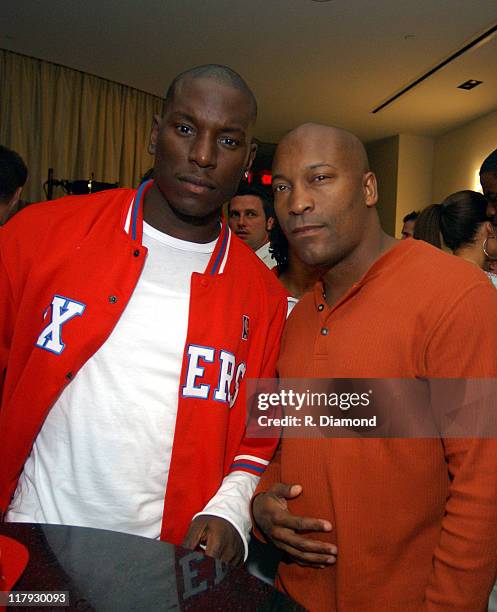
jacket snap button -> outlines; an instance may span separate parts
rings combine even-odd
[[[109,301],[109,302],[113,304],[117,303],[118,299],[116,296],[112,295],[108,297]]]
[[[140,254],[140,252],[137,248],[133,253],[134,257],[138,257]]]
[[[67,380],[71,380],[73,377],[73,373],[71,372],[67,372],[65,376]]]

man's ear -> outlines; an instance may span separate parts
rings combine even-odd
[[[249,172],[251,168],[257,152],[257,144],[253,142],[252,142],[250,146],[250,150],[247,162],[245,167],[245,171]]]
[[[148,149],[148,153],[155,156],[156,152],[156,148],[160,126],[162,122],[162,118],[158,113],[153,116],[152,124],[149,141]]]
[[[268,217],[267,221],[266,222],[266,231],[268,231],[268,232],[273,228],[274,224],[274,217]]]
[[[376,177],[374,173],[369,171],[363,175],[363,188],[366,206],[369,207],[375,206],[378,200],[378,194],[377,181]]]
[[[0,211],[0,226],[4,224],[16,211],[17,206],[22,192],[23,186],[19,186],[15,191],[13,195],[9,201],[1,204]]]
[[[487,220],[484,224],[485,237],[496,237],[495,229],[491,222]]]
[[[8,205],[10,210],[15,206],[16,206],[20,199],[23,187],[24,186],[21,186],[16,189]]]

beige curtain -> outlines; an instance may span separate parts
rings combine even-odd
[[[19,152],[29,168],[29,178],[22,198],[34,202],[45,198],[43,188],[50,166],[54,169],[54,178],[72,180],[89,178],[93,172],[96,181],[117,182],[124,187],[136,186],[141,176],[154,163],[147,151],[149,134],[153,115],[162,111],[162,99],[129,87],[74,70],[0,49],[0,143]],[[54,197],[65,195],[61,188],[55,188]]]

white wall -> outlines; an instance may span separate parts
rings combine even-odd
[[[371,169],[376,175],[378,182],[379,199],[377,207],[382,227],[388,234],[393,234],[395,230],[395,215],[397,184],[398,152],[399,144],[399,136],[394,136],[369,143],[366,146],[367,152]]]
[[[434,139],[408,134],[402,134],[370,143],[366,146],[371,168],[377,176],[379,187],[379,198],[378,209],[383,229],[390,234],[400,238],[403,216],[414,210],[420,210],[432,203],[432,178],[434,147]]]
[[[453,192],[465,189],[472,189],[479,188],[478,172],[482,162],[488,154],[497,148],[497,111],[494,111],[440,137],[435,140],[435,147],[433,181],[433,195],[434,201],[440,201]]]
[[[432,203],[432,179],[434,152],[434,140],[430,138],[408,134],[399,134],[399,146],[397,180],[396,209],[395,236],[400,237],[403,216],[414,210],[420,211]]]

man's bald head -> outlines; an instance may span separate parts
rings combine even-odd
[[[167,108],[174,98],[176,92],[180,84],[186,80],[206,79],[210,79],[217,83],[233,88],[243,93],[249,104],[251,111],[251,122],[255,123],[257,116],[257,103],[254,94],[243,78],[236,72],[227,66],[216,64],[206,64],[189,69],[176,76],[168,88],[164,103],[164,110]]]
[[[338,152],[355,168],[362,174],[369,172],[369,163],[366,151],[364,146],[357,136],[352,133],[340,128],[316,123],[308,122],[292,130],[281,140],[278,146],[278,150],[284,149],[287,144],[298,145],[299,142],[305,142],[306,144],[315,143],[322,146],[327,145],[334,148]]]

